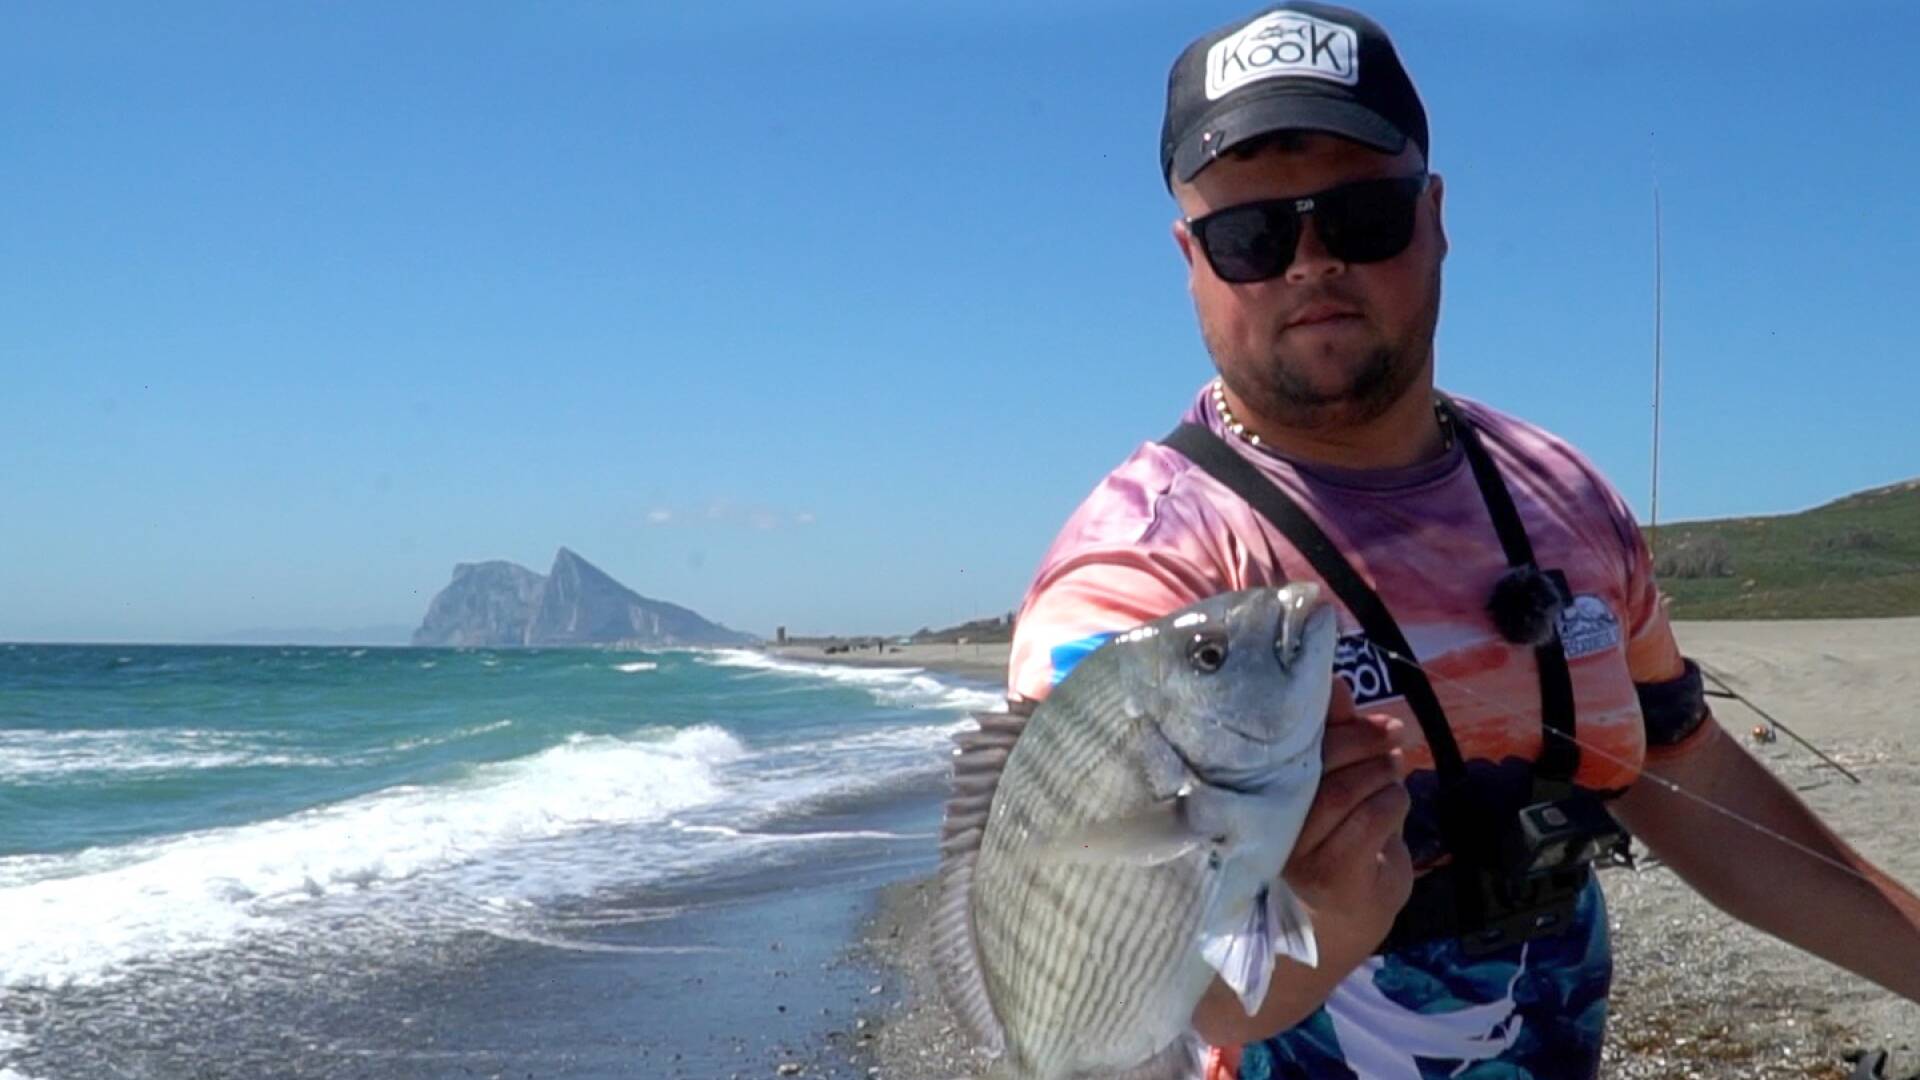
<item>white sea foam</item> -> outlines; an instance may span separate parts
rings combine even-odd
[[[425,747],[445,744],[507,728],[514,724],[514,719],[506,718],[495,722],[469,727],[435,735],[403,740],[392,745],[391,749],[395,751],[406,751]]]
[[[7,1057],[13,1052],[25,1048],[30,1041],[23,1035],[0,1028],[0,1080],[36,1080],[38,1079],[6,1066]]]
[[[931,839],[936,834],[904,833],[883,830],[828,830],[801,832],[769,832],[738,829],[730,826],[693,824],[677,821],[673,825],[684,832],[718,836],[726,838],[777,843],[856,839]]]
[[[653,671],[658,669],[658,663],[653,661],[634,661],[613,666],[615,670],[625,673],[635,673]]]
[[[33,784],[52,782],[75,773],[124,774],[184,772],[231,767],[331,767],[338,761],[251,745],[247,737],[235,733],[186,729],[110,729],[51,731],[18,729],[0,731],[0,783]]]
[[[747,747],[722,728],[654,729],[623,738],[577,735],[539,754],[473,768],[455,782],[392,789],[270,821],[69,854],[0,857],[0,988],[99,982],[127,963],[237,943],[258,932],[302,936],[341,909],[368,913],[368,922],[411,936],[451,927],[513,930],[530,904],[739,862],[796,859],[811,844],[925,842],[924,836],[858,828],[791,831],[796,818],[817,805],[928,779],[945,767],[950,736],[970,724],[963,713],[1002,706],[1000,694],[946,683],[922,670],[795,663],[741,650],[696,653],[702,663],[762,671],[774,678],[857,687],[885,706],[918,710],[927,722],[863,727]],[[252,755],[255,763],[282,750],[224,732],[174,730],[135,754],[127,741],[153,732],[0,733],[37,748],[41,768],[117,759],[122,765],[173,752],[202,763],[227,755]],[[505,718],[403,744],[399,748],[470,738],[513,724]],[[0,780],[29,759],[0,747]],[[647,671],[657,660],[613,664],[614,671]]]
[[[702,945],[633,945],[602,942],[586,939],[572,939],[549,934],[542,934],[511,927],[489,927],[485,931],[501,939],[530,944],[571,952],[641,955],[680,955],[707,954],[727,951],[727,947]]]
[[[0,881],[19,882],[0,889],[0,921],[9,931],[0,951],[0,987],[96,982],[125,961],[226,944],[252,932],[272,930],[316,898],[347,894],[470,862],[505,846],[557,837],[593,826],[666,819],[672,813],[715,801],[724,794],[715,770],[745,754],[740,743],[719,727],[696,727],[651,740],[582,735],[529,758],[478,767],[463,783],[435,788],[403,787],[263,823],[187,834],[61,859],[34,857],[31,870],[0,857]]]
[[[789,676],[823,680],[862,687],[886,705],[960,711],[995,709],[1003,704],[1003,695],[991,690],[953,685],[927,674],[924,668],[838,665],[787,660],[748,650],[715,650],[695,657],[700,662],[716,666],[742,668]]]

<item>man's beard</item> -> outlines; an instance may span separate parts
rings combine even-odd
[[[1209,334],[1204,335],[1224,383],[1252,413],[1287,428],[1310,430],[1363,425],[1383,416],[1418,383],[1431,362],[1434,331],[1437,323],[1440,289],[1439,266],[1435,266],[1427,305],[1403,339],[1374,343],[1352,364],[1342,384],[1329,389],[1316,386],[1305,363],[1274,345],[1266,356],[1254,362],[1224,362],[1223,345]]]

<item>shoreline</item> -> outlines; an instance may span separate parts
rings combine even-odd
[[[929,672],[1004,685],[1010,652],[1008,642],[992,643],[887,645],[885,653],[869,648],[828,654],[822,645],[767,645],[763,650],[767,655],[783,659],[817,664],[883,668],[919,668]]]

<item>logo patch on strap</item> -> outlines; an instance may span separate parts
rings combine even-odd
[[[1621,631],[1618,618],[1600,597],[1590,594],[1581,594],[1561,611],[1559,631],[1566,657],[1571,660],[1612,649],[1621,643]]]
[[[1358,81],[1358,36],[1352,28],[1295,11],[1272,12],[1250,22],[1239,31],[1214,44],[1208,51],[1205,89],[1208,100],[1215,101],[1247,84],[1274,77],[1311,77],[1353,87]]]
[[[1403,696],[1393,683],[1391,668],[1387,658],[1362,632],[1340,637],[1334,648],[1333,673],[1344,681],[1351,692],[1356,706],[1365,706]]]

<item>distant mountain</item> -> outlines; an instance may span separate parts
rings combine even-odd
[[[450,584],[434,597],[421,626],[412,635],[413,645],[440,646],[690,645],[711,646],[752,644],[758,639],[712,622],[686,608],[636,594],[571,550],[561,547],[546,577],[506,560],[457,564]]]
[[[1655,570],[1661,589],[1673,598],[1672,615],[1680,619],[1822,618],[1920,615],[1920,478],[1862,492],[1795,514],[1713,520],[1662,525],[1648,535],[1655,552]]]
[[[420,627],[412,633],[413,645],[485,647],[519,646],[527,643],[527,631],[535,605],[539,602],[545,579],[539,574],[511,562],[456,563],[450,584],[434,597]]]
[[[207,644],[264,645],[348,645],[395,646],[408,644],[410,628],[404,625],[380,625],[345,629],[309,628],[249,628],[231,631],[208,638]]]

